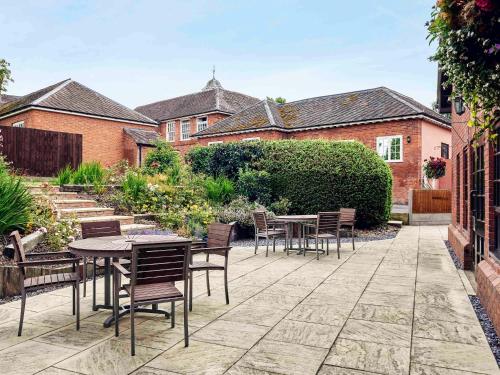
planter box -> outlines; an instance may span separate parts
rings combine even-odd
[[[231,236],[231,241],[245,240],[246,239],[254,238],[254,228],[252,227],[244,227],[237,223],[234,227]]]

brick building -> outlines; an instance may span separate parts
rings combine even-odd
[[[259,99],[240,93],[224,89],[218,80],[213,77],[200,92],[173,98],[137,107],[135,110],[159,122],[159,130],[163,139],[172,142],[174,147],[182,153],[184,153],[198,142],[192,135],[210,126],[223,119],[259,102]]]
[[[372,89],[313,98],[282,104],[278,104],[271,100],[263,100],[194,134],[199,144],[208,145],[221,142],[279,139],[311,139],[356,140],[377,151],[389,164],[393,172],[393,199],[395,203],[407,204],[409,188],[421,188],[423,161],[431,156],[449,157],[451,138],[450,123],[448,119],[408,97],[387,88],[382,87]],[[449,176],[440,180],[440,188],[449,188],[450,180]]]
[[[473,128],[468,126],[469,114],[466,110],[459,115],[447,100],[449,94],[448,90],[440,89],[438,101],[441,113],[451,113],[452,119],[452,157],[453,161],[452,188],[452,222],[448,229],[448,238],[453,249],[465,269],[474,271],[477,285],[477,294],[491,319],[496,330],[500,335],[500,152],[500,142],[495,143],[488,141],[487,133],[475,141]],[[500,127],[495,131],[500,135]]]
[[[4,95],[0,98],[0,125],[31,128],[71,133],[82,134],[82,161],[98,161],[107,166],[112,165],[124,159],[128,159],[133,164],[137,164],[141,158],[140,151],[149,145],[138,143],[148,139],[150,143],[158,135],[157,130],[158,126],[155,121],[142,114],[132,110],[94,91],[75,81],[69,79],[20,97]],[[142,133],[140,137],[134,136],[138,131]],[[127,129],[136,129],[133,133]]]

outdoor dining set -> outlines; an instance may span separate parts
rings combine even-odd
[[[10,236],[14,247],[15,259],[21,275],[21,307],[18,336],[22,334],[27,293],[50,287],[72,286],[72,307],[76,320],[76,329],[80,330],[80,283],[83,282],[83,298],[87,295],[87,267],[92,264],[92,308],[95,312],[100,309],[112,310],[112,314],[103,321],[104,328],[114,325],[115,336],[119,336],[119,319],[130,314],[131,355],[135,355],[135,313],[162,314],[171,321],[171,327],[175,326],[176,302],[182,302],[185,347],[189,345],[188,312],[192,310],[194,273],[204,271],[206,275],[207,294],[211,295],[209,271],[222,271],[224,275],[225,303],[229,305],[228,276],[228,261],[231,236],[235,223],[226,224],[214,223],[209,225],[206,241],[196,241],[175,235],[151,234],[122,235],[119,221],[82,222],[82,239],[69,243],[67,251],[46,253],[25,253],[19,233],[15,231]],[[329,254],[329,240],[336,239],[338,257],[340,246],[340,231],[344,228],[350,228],[354,247],[354,209],[342,209],[338,212],[321,212],[316,215],[296,215],[278,216],[270,219],[265,211],[255,211],[253,215],[255,227],[255,253],[257,252],[259,238],[266,239],[266,257],[269,251],[269,241],[273,240],[273,252],[277,237],[285,238],[285,251],[295,250],[305,255],[306,251],[313,250],[319,260],[319,252]],[[98,305],[96,292],[98,268],[103,269],[104,287],[103,303]],[[48,267],[49,273],[43,276],[29,277],[26,269],[30,267]],[[221,256],[224,262],[210,262],[213,255]],[[170,303],[169,312],[159,307],[164,303]],[[204,260],[193,259],[193,255],[205,254]],[[314,249],[308,248],[309,240],[316,240]],[[319,248],[319,241],[326,242],[326,250]],[[298,240],[298,248],[293,247],[294,233]],[[176,282],[183,282],[182,291],[177,288]],[[121,298],[127,298],[128,302],[120,305]]]

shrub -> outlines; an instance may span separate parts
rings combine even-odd
[[[265,170],[260,171],[249,169],[245,170],[240,170],[238,177],[237,188],[238,194],[246,197],[251,201],[257,201],[267,207],[272,201],[272,180],[270,174]]]
[[[72,166],[67,165],[67,166],[59,171],[56,178],[56,184],[61,186],[70,183],[72,179],[73,173],[74,173],[72,168],[70,167]]]
[[[255,202],[250,202],[247,197],[239,196],[238,197],[219,209],[216,214],[217,220],[222,223],[226,223],[237,222],[241,227],[248,228],[253,227],[253,219],[252,212],[258,209],[265,209],[265,207]]]
[[[206,178],[205,183],[205,187],[208,200],[214,204],[218,205],[227,203],[231,200],[234,195],[235,189],[232,181],[227,178],[222,176],[216,178],[210,177]]]
[[[32,201],[32,197],[22,182],[20,178],[8,175],[9,174],[0,175],[0,235],[6,235],[13,230],[24,230],[29,222]]]
[[[272,212],[276,215],[284,215],[288,214],[291,205],[290,201],[286,198],[280,197],[278,200],[270,204],[268,208]]]
[[[48,228],[57,219],[56,214],[56,210],[54,205],[50,199],[46,196],[41,195],[33,197],[33,202],[30,211],[30,219],[26,228],[30,231],[32,231],[38,228]]]
[[[148,153],[146,157],[144,165],[144,169],[147,174],[153,175],[161,173],[165,173],[171,168],[179,165],[179,155],[177,151],[173,148],[171,144],[163,140],[155,142],[156,148]]]
[[[103,184],[104,182],[105,171],[99,162],[90,162],[86,163],[82,163],[73,173],[71,178],[71,182],[75,184],[82,185],[86,185]]]
[[[45,241],[49,247],[53,250],[58,251],[62,249],[69,243],[73,241],[78,237],[79,233],[78,229],[79,225],[76,219],[72,218],[53,222],[47,227],[47,231]]]
[[[294,140],[262,142],[221,144],[214,146],[215,151],[207,152],[194,149],[186,160],[195,161],[196,166],[208,166],[209,170],[203,172],[211,174],[224,169],[224,165],[230,164],[235,155],[246,155],[238,160],[239,165],[245,164],[251,168],[269,173],[271,177],[272,195],[289,199],[291,213],[300,214],[314,214],[320,211],[337,210],[342,207],[357,208],[358,225],[362,227],[377,225],[387,220],[390,214],[392,191],[392,176],[390,168],[374,151],[357,142],[340,142],[313,140],[302,141]],[[227,155],[231,158],[224,161],[223,155]],[[199,160],[203,157],[210,160]],[[238,152],[239,147],[242,151]]]

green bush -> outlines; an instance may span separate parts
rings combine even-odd
[[[178,166],[180,161],[178,152],[174,149],[170,143],[162,140],[155,143],[156,148],[148,153],[145,160],[144,167],[145,172],[150,175],[153,175],[161,173],[165,173],[173,167]]]
[[[267,207],[272,201],[272,180],[270,174],[266,171],[262,170],[260,171],[249,169],[244,170],[240,170],[238,177],[237,186],[238,194],[247,197],[251,201],[257,201]]]
[[[232,181],[227,178],[223,176],[220,176],[216,178],[210,177],[206,178],[205,183],[205,187],[208,200],[214,204],[218,205],[227,203],[231,200],[234,195],[235,189]]]
[[[73,173],[71,178],[71,182],[75,184],[82,185],[86,185],[103,184],[105,173],[104,169],[99,162],[93,162],[81,163],[80,165]]]
[[[134,171],[130,170],[126,174],[122,185],[123,193],[127,196],[134,201],[139,201],[141,197],[147,190],[147,185],[148,183],[146,178],[139,172]]]
[[[22,182],[20,178],[8,175],[3,173],[0,177],[0,235],[8,235],[13,230],[24,230],[30,220],[30,214],[32,202],[32,197]]]
[[[271,176],[272,196],[287,198],[290,203],[290,213],[299,214],[314,214],[320,211],[337,210],[342,207],[357,208],[357,222],[359,227],[367,227],[380,224],[388,220],[390,214],[392,191],[392,176],[390,168],[375,152],[358,142],[342,142],[314,140],[299,141],[295,140],[220,144],[206,148],[215,148],[209,152],[200,148],[193,149],[186,158],[192,165],[194,171],[213,175],[229,169],[227,177],[236,179],[231,168],[226,166],[236,159],[236,165],[267,172]]]
[[[59,171],[56,178],[56,184],[61,186],[67,184],[71,183],[73,174],[74,173],[72,168],[70,167],[72,166],[67,165],[67,166]]]
[[[253,227],[253,219],[252,212],[258,209],[265,210],[265,207],[255,202],[250,202],[247,197],[239,196],[233,200],[226,205],[219,208],[216,213],[216,217],[218,221],[222,223],[226,223],[237,222],[241,227],[245,228],[249,228]]]

